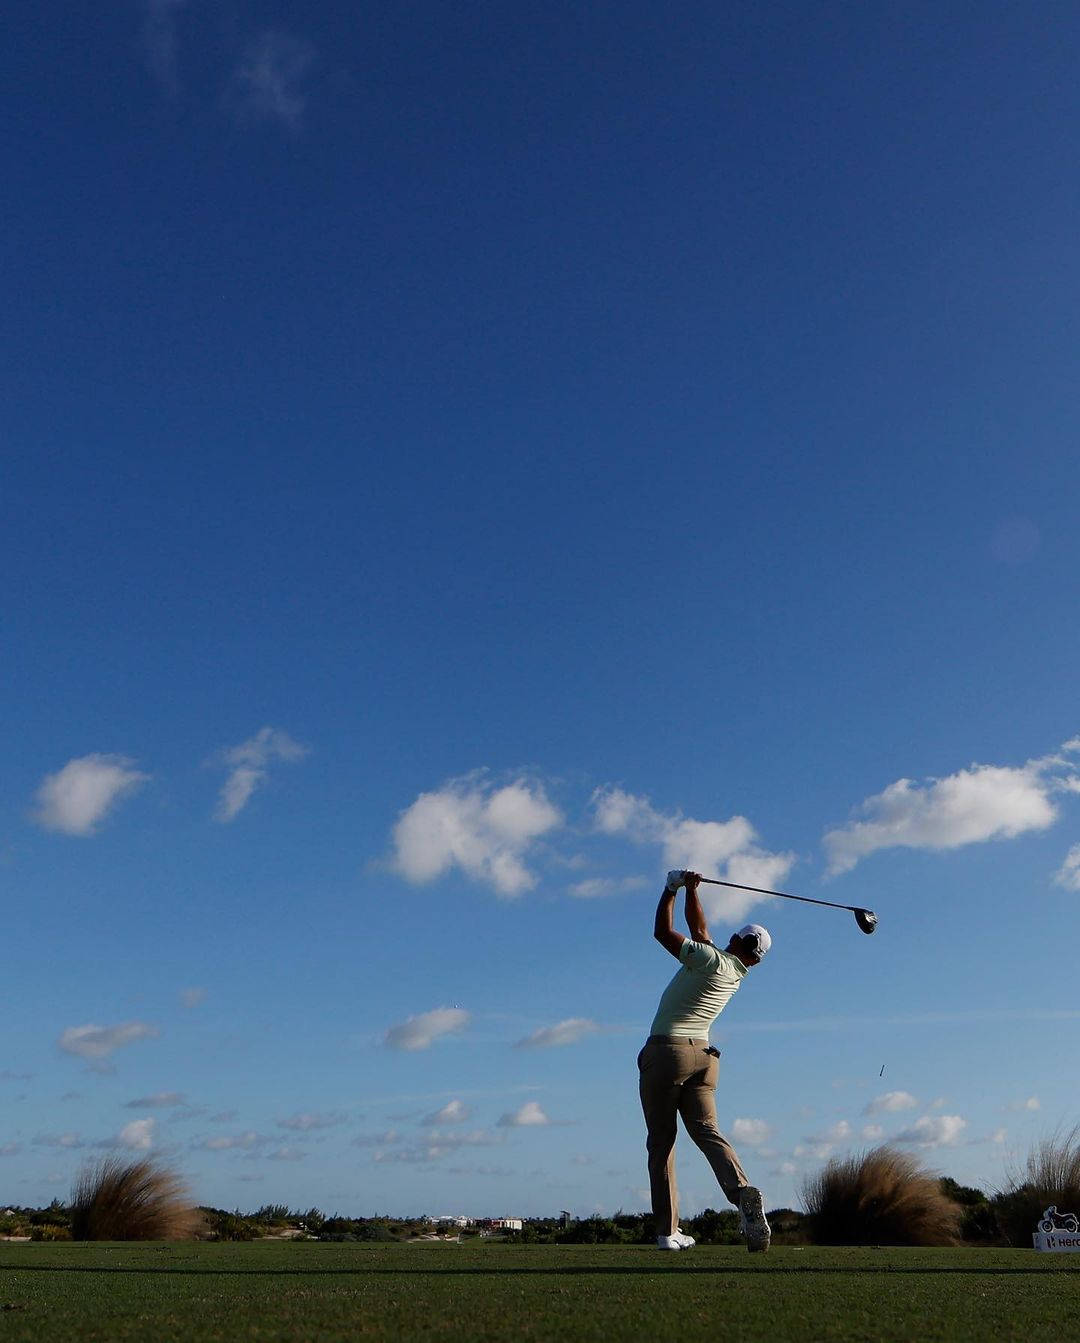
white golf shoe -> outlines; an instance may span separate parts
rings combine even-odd
[[[662,1250],[669,1251],[677,1251],[691,1248],[696,1244],[695,1239],[682,1232],[681,1228],[677,1228],[675,1232],[670,1235],[662,1235],[657,1237],[657,1247]]]
[[[771,1242],[771,1231],[764,1212],[763,1201],[761,1191],[751,1185],[741,1188],[739,1198],[740,1228],[745,1237],[750,1252],[764,1252],[768,1250]]]

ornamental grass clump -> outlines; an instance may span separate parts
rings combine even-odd
[[[1031,1149],[1022,1167],[1009,1171],[1004,1186],[995,1193],[992,1204],[1000,1231],[1010,1244],[1031,1248],[1032,1236],[1044,1212],[1053,1205],[1060,1214],[1074,1213],[1080,1217],[1080,1124],[1066,1133],[1056,1132]]]
[[[201,1227],[202,1218],[177,1175],[146,1160],[126,1163],[116,1158],[107,1158],[81,1172],[73,1188],[71,1209],[71,1232],[73,1240],[182,1240],[195,1238]]]
[[[833,1158],[819,1173],[807,1179],[803,1187],[803,1200],[809,1215],[810,1234],[815,1244],[838,1245],[867,1245],[946,1246],[957,1244],[962,1209],[942,1192],[939,1176],[921,1168],[916,1158],[885,1145],[845,1159]]]

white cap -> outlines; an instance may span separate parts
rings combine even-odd
[[[771,936],[763,926],[752,923],[744,926],[739,930],[737,936],[741,938],[752,938],[756,940],[756,953],[760,960],[768,952],[771,946]]]

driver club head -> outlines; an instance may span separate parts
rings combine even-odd
[[[877,915],[872,910],[860,908],[855,908],[854,913],[855,919],[860,930],[867,935],[873,934],[877,925]]]

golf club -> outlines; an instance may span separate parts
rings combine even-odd
[[[877,916],[875,912],[865,908],[846,906],[822,900],[748,886],[732,882],[702,877],[703,882],[809,903],[847,910],[854,914],[857,925],[862,932],[869,935],[875,931],[877,924]]]

